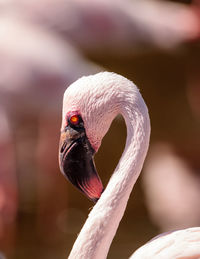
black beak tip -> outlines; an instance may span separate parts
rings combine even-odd
[[[87,138],[86,134],[81,135],[80,137],[68,138],[65,136],[66,134],[61,137],[59,155],[59,163],[60,169],[63,175],[77,188],[83,193],[92,201],[96,203],[100,197],[103,191],[103,186],[101,181],[96,171],[94,163],[93,156],[95,152]],[[72,133],[69,129],[69,133],[72,134]]]

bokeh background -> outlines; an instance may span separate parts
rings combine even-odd
[[[66,258],[93,204],[65,180],[58,167],[58,153],[59,133],[61,121],[62,96],[67,86],[81,76],[107,70],[119,73],[129,78],[137,84],[149,108],[152,128],[151,141],[149,151],[142,174],[132,192],[126,211],[111,247],[108,258],[127,258],[137,248],[156,235],[164,231],[200,225],[200,217],[200,107],[200,1],[134,0],[87,0],[83,1],[79,0],[0,0],[0,7],[0,259]],[[95,159],[97,168],[105,187],[122,153],[126,137],[126,128],[122,117],[116,117]]]

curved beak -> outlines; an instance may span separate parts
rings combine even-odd
[[[90,199],[95,202],[99,199],[103,190],[103,186],[101,181],[97,173],[94,163],[93,157],[95,152],[90,143],[87,137],[84,129],[78,131],[70,127],[66,127],[64,131],[61,134],[59,150],[59,163],[61,171],[68,180],[77,188],[82,192]]]

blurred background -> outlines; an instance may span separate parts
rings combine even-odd
[[[127,77],[137,84],[148,106],[151,119],[152,131],[149,151],[142,174],[134,188],[124,216],[111,247],[108,258],[127,258],[137,248],[159,233],[170,230],[200,225],[200,219],[200,86],[200,1],[134,0],[87,0],[83,1],[79,0],[0,0],[0,259],[66,258],[93,204],[65,180],[58,167],[58,147],[63,93],[68,85],[81,76],[107,70],[119,73]],[[119,116],[113,123],[95,159],[97,168],[105,187],[119,159],[125,145],[126,131],[123,119]]]

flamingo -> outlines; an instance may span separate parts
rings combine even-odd
[[[68,87],[64,94],[60,144],[59,151],[59,162],[61,171],[67,179],[71,182],[90,199],[96,202],[75,242],[71,252],[68,258],[75,259],[99,259],[106,258],[108,251],[126,207],[132,189],[141,171],[145,159],[149,144],[150,132],[150,121],[147,107],[137,87],[130,81],[124,77],[114,73],[108,72],[101,72],[94,75],[82,77]],[[200,228],[197,227],[173,232],[169,234],[164,234],[148,243],[134,253],[130,258],[160,258],[164,259],[175,258],[200,258]],[[103,185],[96,171],[93,161],[93,156],[98,150],[101,144],[102,139],[108,130],[112,121],[119,112],[124,117],[127,128],[127,136],[125,149],[119,162],[105,190],[103,192]]]
[[[143,0],[139,1],[121,0],[116,1],[98,0],[93,1],[89,0],[81,1],[83,0],[46,0],[40,1],[12,0],[10,1],[0,1],[0,7],[3,12],[10,13],[27,21],[34,23],[51,31],[62,34],[68,40],[80,49],[84,50],[90,53],[102,52],[106,51],[113,54],[130,54],[130,50],[139,50],[145,46],[145,48],[154,47],[164,49],[174,48],[185,42],[198,40],[200,33],[200,24],[198,3],[193,3],[189,5],[167,1]]]
[[[58,169],[52,166],[57,163],[51,163],[52,159],[45,159],[47,150],[50,157],[56,157],[54,153],[55,149],[49,149],[49,143],[56,145],[58,136],[51,134],[59,131],[58,114],[66,82],[71,83],[82,75],[100,70],[95,64],[86,60],[71,44],[52,33],[37,25],[26,21],[1,9],[0,24],[0,110],[0,243],[4,250],[9,246],[9,252],[15,241],[14,234],[17,229],[14,224],[19,224],[17,221],[17,212],[21,213],[21,208],[29,208],[30,202],[35,198],[33,192],[37,194],[37,224],[39,225],[40,235],[45,231],[45,226],[42,222],[45,217],[53,222],[56,230],[56,217],[66,206],[66,200],[58,205],[50,217],[47,212],[50,207],[45,192],[51,188],[55,182],[61,180],[53,173]],[[26,151],[30,145],[32,151],[29,156]],[[51,181],[44,180],[53,172]],[[37,139],[36,145],[32,145],[32,138]],[[64,188],[60,188],[60,195],[63,196]],[[36,166],[33,174],[30,168]],[[48,128],[48,134],[45,133]],[[50,191],[47,195],[51,195]]]

